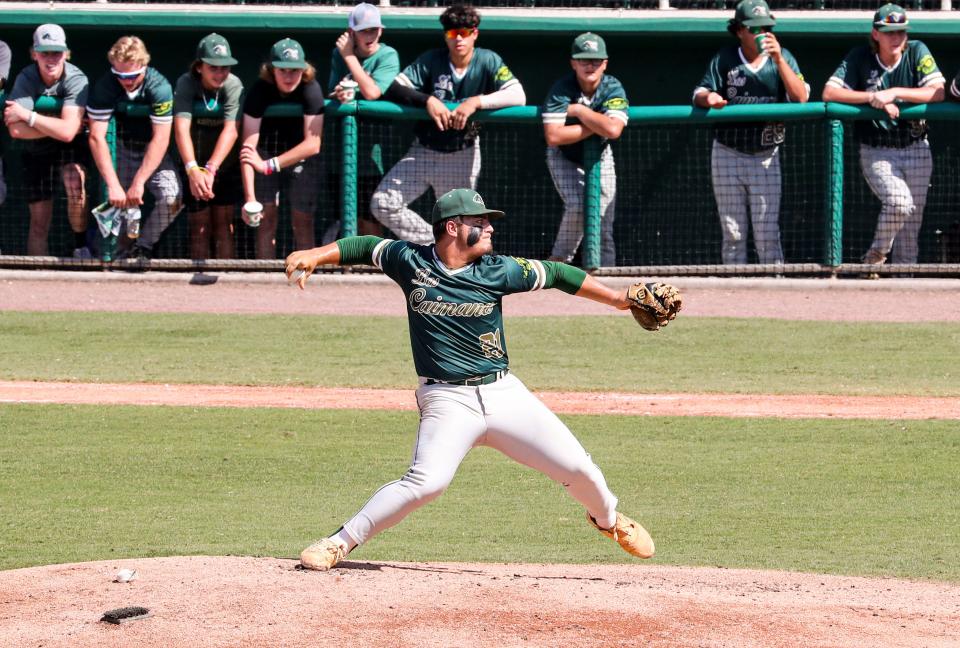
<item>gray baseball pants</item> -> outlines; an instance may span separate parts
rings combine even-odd
[[[583,167],[567,159],[557,147],[548,147],[546,157],[547,163],[553,182],[564,203],[564,209],[557,236],[550,257],[568,262],[572,260],[582,240],[584,232],[584,207],[585,171]],[[610,147],[606,145],[600,157],[601,175],[601,192],[600,203],[601,225],[601,266],[608,267],[616,265],[615,244],[613,234],[613,226],[615,217],[616,177],[614,158]]]
[[[721,256],[724,264],[746,264],[748,224],[752,223],[754,240],[759,260],[763,264],[783,263],[784,259],[780,241],[779,216],[781,197],[781,172],[777,147],[757,154],[743,153],[719,143],[715,139],[712,151],[712,181],[722,232]]]
[[[871,248],[890,255],[890,263],[914,264],[918,259],[918,238],[933,168],[932,157],[928,141],[924,139],[903,148],[860,146],[861,169],[868,184],[882,204]]]
[[[146,182],[146,188],[154,198],[155,204],[149,215],[145,216],[137,245],[149,250],[157,243],[165,230],[181,211],[183,206],[180,182],[177,171],[169,155],[165,155],[159,166]],[[128,188],[143,161],[144,151],[134,150],[122,145],[117,147],[117,157],[118,177],[122,186]]]
[[[412,512],[442,494],[450,484],[467,453],[475,446],[491,447],[521,464],[539,471],[563,486],[571,496],[583,505],[601,527],[610,528],[615,524],[617,499],[609,489],[600,470],[568,428],[511,373],[494,383],[474,387],[443,384],[426,385],[423,378],[416,395],[420,413],[420,422],[410,467],[402,478],[382,486],[343,528],[357,544],[363,544],[377,534],[395,525]]]
[[[402,159],[383,177],[372,196],[370,208],[375,218],[392,231],[400,239],[423,245],[431,244],[434,240],[431,225],[422,217],[407,206],[432,187],[438,198],[452,189],[463,188],[475,189],[481,165],[480,141],[478,136],[473,146],[452,152],[439,152],[427,148],[416,140]]]

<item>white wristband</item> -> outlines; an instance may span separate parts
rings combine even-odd
[[[193,168],[198,167],[198,163],[194,160],[185,163],[185,171],[188,172]]]
[[[31,111],[28,121],[28,126],[32,128],[33,127],[34,127],[38,116],[37,112],[33,111]]]

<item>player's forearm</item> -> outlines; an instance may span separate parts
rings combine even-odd
[[[943,83],[921,88],[904,88],[906,87],[895,88],[898,100],[909,103],[921,104],[924,103],[934,103],[943,101],[945,95]]]
[[[432,95],[421,92],[411,87],[405,85],[395,80],[389,87],[384,97],[391,101],[411,106],[424,108]]]
[[[145,184],[148,179],[154,174],[159,167],[169,147],[171,124],[154,124],[153,129],[153,135],[145,150],[143,161],[140,167],[134,177],[132,184]]]
[[[29,140],[33,140],[45,138],[47,136],[35,128],[31,128],[25,122],[18,122],[8,126],[8,131],[12,139]]]
[[[825,102],[833,102],[851,104],[861,104],[870,102],[870,92],[862,91],[857,91],[828,84],[823,89],[822,97]]]
[[[358,89],[363,99],[370,100],[376,100],[380,98],[383,93],[371,76],[362,68],[362,65],[356,56],[344,57],[344,61],[350,72],[353,80],[358,84]]]
[[[39,132],[39,137],[49,137],[65,143],[71,142],[79,131],[81,122],[79,115],[63,118],[37,114],[34,123],[33,129]]]
[[[88,140],[94,162],[102,178],[107,185],[116,187],[120,185],[119,179],[113,164],[109,146],[104,136],[93,132],[94,127],[91,125],[91,133]]]
[[[593,111],[584,111],[578,117],[590,131],[597,134],[606,139],[617,139],[621,134],[625,123],[621,120],[604,114]]]
[[[214,149],[206,163],[211,164],[218,168],[222,165],[223,161],[234,147],[239,136],[236,121],[225,121],[223,127],[215,145]]]
[[[586,275],[583,283],[577,292],[576,296],[592,300],[621,310],[629,308],[629,303],[626,297],[626,290],[616,290],[605,285],[589,275]]]
[[[809,97],[809,90],[805,82],[794,71],[783,58],[778,64],[781,78],[784,84],[786,94],[790,101],[796,103],[804,103],[808,101]]]
[[[319,154],[321,147],[321,136],[317,134],[306,138],[294,147],[277,156],[281,169],[295,164],[300,161]]]
[[[192,119],[184,117],[174,117],[174,133],[176,146],[181,159],[185,163],[195,161],[195,151],[190,133],[191,123]]]
[[[569,125],[557,126],[549,127],[544,129],[545,138],[547,145],[552,147],[561,146],[577,143],[593,135],[593,131],[581,124],[573,124]]]
[[[486,95],[481,95],[479,99],[480,103],[480,109],[490,110],[513,106],[521,106],[525,105],[526,101],[525,91],[520,83],[516,83],[502,89]]]

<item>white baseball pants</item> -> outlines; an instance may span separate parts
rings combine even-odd
[[[722,232],[721,256],[723,264],[746,264],[748,227],[752,223],[754,240],[760,264],[783,263],[784,259],[780,241],[779,216],[781,197],[781,172],[777,147],[763,153],[751,154],[743,153],[719,143],[715,139],[712,150],[712,181]]]
[[[868,184],[882,204],[871,248],[890,255],[890,262],[912,264],[918,261],[918,238],[932,173],[933,163],[928,140],[920,140],[904,148],[860,146],[861,169]]]
[[[478,136],[473,146],[457,151],[445,153],[432,150],[415,141],[402,159],[397,162],[383,178],[375,191],[371,200],[370,209],[375,218],[392,231],[400,239],[423,245],[433,244],[432,226],[422,217],[407,206],[432,187],[437,198],[451,190],[461,188],[475,189],[481,166],[480,141]]]
[[[608,488],[602,473],[567,427],[511,373],[496,382],[481,386],[431,385],[421,384],[416,393],[421,418],[410,467],[404,476],[381,487],[352,519],[345,523],[343,528],[359,545],[395,525],[413,511],[442,494],[451,482],[466,454],[475,446],[483,445],[496,449],[517,462],[538,470],[560,484],[606,529],[615,525],[617,499]]]

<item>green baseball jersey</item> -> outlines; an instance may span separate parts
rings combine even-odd
[[[567,108],[572,103],[580,103],[587,106],[594,111],[621,120],[625,125],[628,121],[627,110],[629,106],[625,91],[621,83],[613,76],[604,73],[596,90],[592,96],[586,96],[580,87],[575,72],[571,71],[555,83],[549,91],[542,108],[542,120],[544,124],[555,124],[570,125],[580,123],[578,119],[567,116]],[[583,148],[585,139],[573,144],[558,147],[562,154],[571,161],[579,165],[583,165]]]
[[[436,254],[434,246],[421,246],[405,241],[383,239],[375,246],[372,256],[373,264],[399,285],[406,296],[408,323],[415,367],[420,376],[445,381],[460,380],[504,370],[509,366],[503,328],[502,299],[504,295],[543,288],[546,281],[546,271],[539,261],[499,255],[487,255],[458,270],[447,269]]]
[[[446,103],[459,103],[471,97],[488,94],[520,83],[496,52],[481,48],[476,48],[466,70],[462,76],[455,74],[447,48],[426,51],[396,77],[397,82],[414,89],[434,96]],[[421,144],[431,149],[444,152],[460,150],[473,144],[478,132],[478,124],[472,120],[464,130],[439,131],[434,123],[428,120],[416,123],[415,132]]]
[[[9,99],[29,110],[34,110],[36,100],[45,96],[60,99],[63,107],[74,106],[85,107],[88,99],[89,83],[85,74],[78,68],[69,62],[65,62],[63,75],[48,88],[44,83],[35,62],[20,72],[15,81]],[[61,143],[49,137],[32,140],[22,140],[22,144],[26,150],[35,153],[57,150]],[[59,118],[59,112],[54,114]]]
[[[376,52],[361,61],[361,67],[373,80],[384,94],[400,72],[399,55],[395,49],[381,42]],[[379,141],[375,141],[375,134],[366,129],[360,129],[358,171],[361,176],[383,175],[382,147]],[[331,71],[327,86],[328,93],[332,93],[335,87],[343,80],[348,79],[352,80],[352,75],[344,62],[339,50],[334,47],[331,63]],[[358,90],[357,98],[362,99]]]
[[[732,45],[722,49],[711,59],[704,77],[694,91],[694,96],[704,90],[718,93],[732,105],[777,103],[787,101],[786,88],[781,78],[775,62],[768,56],[762,56],[754,66],[749,63],[738,45]],[[754,153],[780,145],[785,140],[785,125],[779,122],[720,123],[715,129],[716,139],[724,145],[746,153]],[[803,76],[793,55],[786,49],[782,49],[782,57],[802,81]]]
[[[128,94],[111,72],[103,76],[92,86],[88,101],[87,110],[91,120],[103,122],[108,121],[113,117],[116,121],[118,137],[124,144],[137,143],[142,144],[148,142],[152,135],[152,124],[172,124],[173,112],[173,90],[168,80],[154,68],[148,67],[142,84],[132,93]],[[149,121],[139,117],[129,117],[125,111],[116,111],[119,106],[125,104],[145,105],[149,107]]]
[[[191,138],[194,145],[196,159],[202,164],[211,157],[225,121],[238,121],[240,114],[240,104],[243,86],[239,78],[232,74],[229,75],[220,89],[212,92],[203,89],[200,79],[192,73],[185,73],[179,77],[175,85],[173,111],[175,117],[190,119]],[[214,117],[205,115],[194,116],[194,105],[198,100],[211,109],[223,108],[223,116]],[[238,161],[237,146],[225,159],[222,167],[234,166]]]
[[[916,88],[945,83],[945,79],[926,45],[920,41],[911,40],[897,64],[889,68],[883,64],[869,46],[861,46],[850,51],[828,81],[828,85],[851,90],[873,92],[896,87]],[[871,121],[857,120],[854,126],[854,135],[858,141],[872,146],[903,147],[926,137],[927,125],[925,120],[903,120],[883,119]]]

